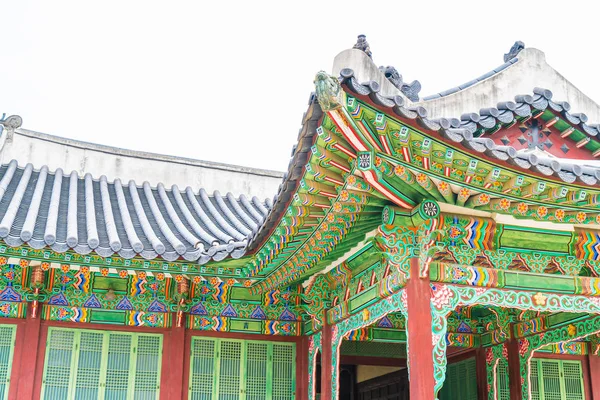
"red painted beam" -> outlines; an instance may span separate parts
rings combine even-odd
[[[407,326],[409,352],[408,356],[410,367],[410,400],[430,400],[435,399],[434,389],[435,385],[432,350],[432,343],[433,337],[430,298],[431,300],[431,290],[429,278],[419,278],[419,258],[411,258],[411,277],[407,283],[406,289],[409,315]]]

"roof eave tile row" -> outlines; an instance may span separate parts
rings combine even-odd
[[[160,256],[167,261],[182,259],[203,264],[212,260],[219,261],[229,256],[239,258],[245,254],[248,243],[263,224],[271,206],[270,201],[262,202],[258,198],[249,199],[243,196],[237,199],[230,193],[224,196],[217,192],[211,197],[202,188],[197,194],[189,187],[182,191],[175,185],[167,190],[162,183],[153,189],[147,181],[138,187],[133,180],[123,185],[119,179],[110,184],[104,175],[95,181],[89,173],[82,178],[74,171],[67,175],[60,169],[51,173],[46,166],[35,172],[31,163],[21,169],[14,160],[0,169],[0,236],[9,246],[16,247],[26,243],[34,249],[50,248],[58,253],[72,250],[82,255],[94,252],[103,257],[109,257],[116,253],[127,259],[139,256],[149,260]]]
[[[428,119],[426,108],[421,106],[413,107],[406,107],[402,96],[387,97],[380,94],[380,85],[374,81],[361,83],[355,78],[353,70],[346,68],[340,71],[340,82],[356,94],[369,97],[374,104],[392,109],[394,113],[400,117],[414,120],[425,129],[437,132],[444,138],[460,144],[469,149],[527,170],[538,172],[546,176],[554,176],[567,183],[572,183],[578,181],[587,185],[596,185],[600,180],[600,168],[592,166],[583,166],[548,157],[544,157],[509,146],[498,145],[491,138],[474,138],[474,133],[481,129],[490,129],[499,124],[509,126],[521,119],[529,117],[549,109],[561,114],[568,122],[581,128],[581,130],[591,136],[596,136],[600,130],[599,125],[588,125],[586,114],[573,114],[569,112],[571,106],[566,102],[553,102],[551,90],[535,88],[533,95],[515,95],[515,100],[498,103],[496,108],[481,109],[479,113],[464,114],[459,118]]]

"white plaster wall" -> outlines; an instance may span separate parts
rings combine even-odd
[[[37,170],[46,164],[51,171],[61,168],[68,173],[74,170],[81,176],[89,173],[96,179],[105,174],[110,182],[119,177],[125,184],[132,179],[139,185],[147,180],[153,187],[162,182],[167,188],[176,183],[181,190],[190,185],[195,191],[203,188],[210,193],[218,189],[222,194],[230,192],[236,195],[257,196],[261,199],[271,198],[275,195],[282,180],[282,173],[272,171],[248,168],[134,151],[76,141],[24,130],[17,130],[10,138],[5,129],[2,136],[0,155],[0,163],[5,164],[16,158],[21,167],[31,162]]]

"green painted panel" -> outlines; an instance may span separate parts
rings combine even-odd
[[[262,303],[262,297],[261,293],[256,293],[258,294],[253,295],[248,288],[243,287],[231,286],[230,299],[233,300],[241,300],[246,301],[250,303]]]
[[[580,319],[590,317],[586,313],[585,315],[573,313],[562,312],[554,314],[548,315],[546,318],[547,326],[552,327],[569,322]]]
[[[94,291],[99,290],[105,290],[112,289],[118,293],[124,293],[127,291],[128,283],[128,279],[123,279],[119,277],[106,277],[99,275],[95,275],[94,278],[93,285]]]
[[[107,324],[114,324],[125,325],[126,319],[126,312],[118,310],[90,310],[90,321],[88,321],[92,323]]]
[[[491,344],[492,344],[492,334],[489,332],[487,332],[480,335],[480,345],[484,347],[486,347]]]
[[[380,329],[374,328],[372,331],[373,337],[373,341],[381,340],[383,341],[387,341],[400,342],[405,343],[407,339],[406,331],[402,330],[384,329]]]
[[[372,286],[374,287],[369,288],[352,298],[349,302],[349,312],[353,312],[362,307],[368,304],[374,300],[378,299],[377,286]]]
[[[254,320],[230,319],[230,332],[241,332],[258,333],[262,333],[262,322]]]
[[[573,239],[572,232],[551,231],[539,230],[534,231],[520,227],[509,226],[505,225],[499,238],[500,249],[518,249],[556,253],[570,254],[570,244]]]
[[[379,342],[355,341],[349,341],[343,340],[340,351],[341,355],[359,356],[382,357],[397,358],[406,358],[406,345],[401,343]]]
[[[573,293],[575,289],[575,283],[573,277],[562,276],[558,275],[543,275],[521,272],[506,271],[505,278],[505,288],[530,289],[537,289],[541,290],[547,288],[552,288],[552,292],[558,292]]]

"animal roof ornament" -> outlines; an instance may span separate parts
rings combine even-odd
[[[525,46],[524,42],[520,41],[516,41],[511,48],[508,53],[504,54],[504,62],[508,62],[509,61],[517,56],[519,52],[525,48]]]
[[[359,36],[358,34],[357,42],[354,44],[353,49],[357,49],[362,51],[366,53],[371,59],[372,57],[372,52],[371,52],[369,44],[366,40],[366,35],[362,34],[360,34]]]

